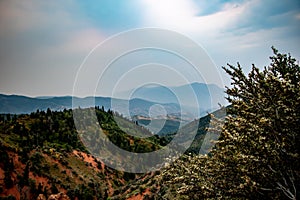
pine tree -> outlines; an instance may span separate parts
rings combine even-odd
[[[30,163],[28,160],[27,162],[24,170],[23,177],[22,181],[20,182],[21,186],[25,186],[26,184],[28,187],[29,183],[29,177],[30,167]]]
[[[11,177],[11,173],[9,171],[5,171],[4,174],[4,181],[6,188],[12,188],[13,186],[13,181]]]

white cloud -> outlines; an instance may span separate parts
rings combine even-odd
[[[168,2],[168,6],[157,1],[145,0],[142,3],[145,3],[144,7],[147,13],[145,23],[148,26],[152,26],[170,29],[185,34],[201,44],[206,49],[209,54],[213,56],[212,59],[221,60],[224,62],[224,52],[232,51],[233,49],[249,47],[254,43],[244,43],[245,41],[239,41],[237,36],[232,32],[230,30],[235,28],[237,23],[238,23],[249,8],[258,2],[257,0],[251,1],[247,1],[242,4],[230,3],[225,3],[219,11],[208,15],[200,16],[196,14],[202,11],[196,10],[197,6],[193,4],[193,0],[176,1]],[[219,65],[219,62],[215,63]]]
[[[186,33],[194,33],[206,35],[209,33],[214,35],[228,29],[232,25],[234,25],[251,5],[256,3],[258,1],[248,1],[241,5],[230,3],[226,3],[220,11],[209,15],[203,16],[196,16],[201,11],[197,10],[197,6],[193,4],[193,1],[189,0],[184,0],[170,1],[172,0],[163,1],[143,0],[144,6],[146,10],[146,17],[145,24],[149,26],[153,26],[170,29]]]
[[[196,5],[194,5],[192,1],[186,0],[166,0],[162,1],[154,0],[142,0],[141,2],[143,7],[145,10],[145,25],[155,26],[174,29],[184,29],[184,27],[188,27],[191,23],[191,19],[197,14]]]
[[[147,13],[145,23],[148,26],[152,26],[174,30],[187,35],[204,46],[211,55],[219,55],[223,62],[227,62],[224,56],[233,52],[238,53],[234,56],[239,57],[243,51],[251,49],[256,54],[261,46],[266,45],[270,48],[273,45],[281,45],[284,36],[286,37],[289,33],[287,29],[291,29],[291,25],[287,21],[291,16],[291,11],[284,10],[281,14],[277,5],[275,11],[272,10],[272,1],[249,0],[238,3],[234,2],[225,3],[215,12],[207,15],[201,16],[195,14],[203,12],[194,5],[192,0],[166,2],[166,5],[160,2],[148,0],[143,1]],[[273,12],[279,12],[279,14],[271,15]],[[296,38],[286,38],[284,40],[290,40]],[[199,6],[208,7],[202,3]],[[295,18],[300,18],[297,14]],[[269,49],[264,50],[268,52]]]

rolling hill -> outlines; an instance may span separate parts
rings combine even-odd
[[[43,194],[47,197],[62,191],[72,199],[76,198],[81,199],[93,199],[91,198],[104,199],[113,195],[115,189],[123,185],[127,184],[138,176],[138,175],[117,171],[105,166],[103,162],[89,152],[80,137],[74,125],[72,114],[72,110],[56,111],[52,111],[48,110],[47,112],[42,111],[19,115],[0,114],[0,199],[10,195],[17,199],[36,199],[39,194]],[[112,117],[112,113],[96,108],[97,116],[103,130],[111,142],[123,149],[133,152],[145,152],[155,150],[161,148],[159,138],[153,137],[151,133],[141,127],[137,127],[134,123],[120,117],[127,128],[131,132],[139,132],[150,137],[142,139],[128,135],[119,128]],[[89,130],[95,129],[95,125],[88,125]],[[84,112],[90,112],[90,109],[84,109]]]
[[[145,174],[133,174],[115,170],[108,167],[95,154],[102,147],[106,144],[98,139],[95,133],[92,139],[88,137],[91,142],[95,142],[91,149],[83,145],[83,141],[79,134],[85,134],[75,129],[73,114],[74,110],[65,110],[61,111],[50,111],[52,110],[34,112],[30,114],[23,114],[19,115],[3,114],[0,115],[0,181],[1,185],[0,189],[0,197],[12,195],[6,198],[17,199],[36,199],[39,194],[48,197],[52,194],[62,192],[67,195],[72,199],[89,199],[94,198],[101,199],[105,199],[109,197],[113,199],[119,199],[142,198],[147,195],[157,195],[158,188],[150,190],[149,184],[154,182],[158,172],[153,172]],[[113,117],[112,111],[105,112],[102,108],[96,107],[96,113],[98,121],[103,131],[111,142],[123,149],[128,151],[137,153],[154,151],[162,148],[170,142],[175,134],[171,134],[162,136],[154,135],[144,128],[138,125],[134,122],[120,116]],[[204,138],[209,121],[208,117],[199,119],[199,123],[194,122],[183,127],[182,131],[186,132],[185,136],[189,135],[189,131],[195,128],[195,124],[197,124],[197,133],[191,149],[186,152],[196,152],[201,144],[201,138]],[[81,123],[87,127],[88,135],[95,132],[96,128],[84,114]],[[129,133],[135,133],[134,136],[127,134],[118,126],[120,122]],[[91,112],[90,109],[81,109],[85,114]],[[106,152],[102,151],[103,154],[110,155]],[[186,138],[183,138],[183,146]],[[104,155],[104,159],[110,159]]]

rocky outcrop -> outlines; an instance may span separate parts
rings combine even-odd
[[[57,193],[59,194],[53,194],[48,197],[48,200],[70,200],[70,199],[66,194],[62,193]],[[42,194],[40,194],[37,199],[38,200],[46,200],[46,197]]]
[[[39,197],[38,195],[37,200],[46,200],[46,198],[44,194],[39,194]]]

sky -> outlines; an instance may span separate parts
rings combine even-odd
[[[269,64],[269,58],[272,54],[271,46],[275,46],[281,53],[289,53],[299,61],[300,55],[300,0],[277,1],[273,0],[134,0],[127,1],[121,0],[87,0],[83,1],[77,0],[51,1],[29,0],[24,1],[14,0],[0,0],[0,94],[14,94],[30,96],[58,96],[73,95],[79,77],[82,78],[80,88],[75,95],[80,96],[96,95],[105,96],[111,96],[109,92],[98,88],[116,88],[111,86],[120,85],[118,90],[130,90],[137,83],[141,84],[151,76],[162,79],[169,79],[165,84],[178,85],[188,82],[200,81],[210,84],[216,84],[221,87],[230,84],[230,79],[221,68],[228,63],[235,65],[238,61],[245,71],[249,73],[252,63],[261,68]],[[114,55],[115,51],[124,46],[128,47],[139,40],[139,36],[120,39],[116,37],[134,30],[142,30],[148,28],[154,28],[174,32],[191,40],[204,50],[207,55],[198,59],[211,59],[212,65],[201,65],[197,66],[203,77],[194,78],[192,68],[171,53],[151,49],[135,52],[124,56],[102,74],[104,68],[98,65],[91,70],[101,70],[84,74],[87,69],[84,65],[94,59],[106,54],[117,59],[121,55]],[[157,44],[177,43],[175,38],[165,36]],[[195,53],[193,48],[180,43],[182,49],[189,54]],[[167,69],[177,73],[174,77]],[[96,84],[96,88],[84,90]],[[147,34],[139,35],[146,38]],[[163,68],[161,74],[158,68]],[[183,81],[178,81],[181,76]],[[125,77],[132,72],[130,76]],[[94,79],[90,78],[95,75]]]

